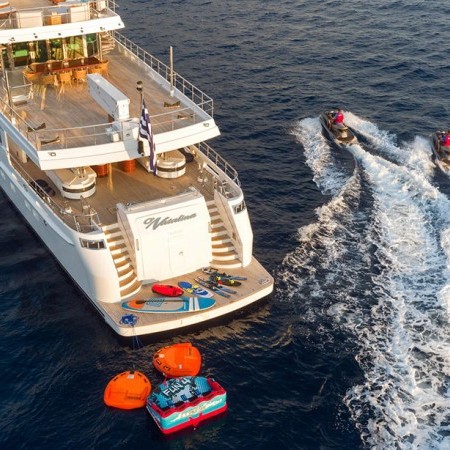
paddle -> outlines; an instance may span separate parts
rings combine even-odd
[[[214,287],[213,286],[218,289],[228,293],[235,294],[238,292],[234,290],[224,286],[221,284],[209,280],[205,280],[201,278],[195,278],[195,279],[198,283],[203,285],[208,288],[212,289]]]
[[[213,292],[207,291],[207,290],[203,288],[185,281],[180,281],[178,284],[179,287],[183,289],[187,292],[191,294],[193,294],[199,297],[205,297],[210,298],[214,295]]]
[[[218,294],[224,297],[228,298],[231,296],[228,294],[220,288],[212,285],[208,283],[200,281],[202,280],[196,279],[195,279],[198,283],[204,286]]]

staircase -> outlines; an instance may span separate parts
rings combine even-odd
[[[119,279],[120,293],[122,300],[129,297],[140,291],[142,285],[138,280],[131,263],[128,251],[122,234],[118,224],[113,224],[102,227],[105,234],[108,247],[112,255]]]
[[[210,262],[212,267],[220,269],[227,269],[240,268],[242,265],[238,258],[238,254],[235,250],[234,246],[228,233],[224,226],[218,210],[213,200],[206,203],[207,205],[211,219],[212,237],[212,252],[213,260]]]
[[[115,47],[115,42],[114,38],[107,33],[106,32],[104,33],[100,33],[101,41],[101,45],[103,60],[105,55],[111,52]]]

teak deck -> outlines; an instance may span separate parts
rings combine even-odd
[[[110,166],[110,175],[102,178],[97,177],[96,194],[84,200],[98,212],[101,223],[105,225],[117,222],[115,208],[117,203],[131,203],[148,201],[178,194],[190,186],[195,186],[208,199],[212,198],[212,180],[207,175],[205,181],[201,178],[198,165],[195,161],[186,164],[186,174],[179,178],[169,179],[159,178],[148,172],[136,160],[136,167],[134,171],[127,173],[121,170],[121,163],[115,163]],[[49,140],[60,134],[58,130],[70,127],[92,126],[94,124],[107,124],[108,117],[104,110],[95,102],[89,93],[87,85],[85,83],[66,87],[62,95],[58,96],[57,87],[48,87],[44,93],[41,87],[36,86],[33,99],[26,105],[17,107],[16,111],[34,127],[45,122],[46,128],[40,132]],[[130,100],[130,117],[140,117],[140,94],[136,89],[136,81],[143,81],[143,92],[150,115],[167,113],[176,115],[180,114],[180,109],[169,110],[163,104],[174,100],[156,82],[152,81],[140,66],[115,50],[108,54],[106,58],[110,61],[108,81],[122,91]],[[19,163],[33,179],[45,179],[57,194],[52,199],[61,206],[69,204],[74,212],[81,212],[82,208],[80,201],[63,198],[47,176],[33,162]],[[9,73],[9,78],[17,83],[21,83],[23,67]],[[43,147],[42,151],[52,150],[52,143]],[[182,126],[186,126],[192,119],[182,120]],[[10,145],[13,150],[16,144],[10,141]],[[106,135],[104,135],[105,142],[109,142]],[[169,151],[165,156],[171,156]]]

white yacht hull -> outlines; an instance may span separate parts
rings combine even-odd
[[[43,242],[53,254],[65,270],[89,299],[96,303],[103,301],[120,301],[120,297],[115,269],[110,253],[107,249],[93,250],[81,247],[80,238],[92,240],[92,236],[79,233],[64,225],[51,211],[42,199],[24,182],[19,179],[20,175],[14,172],[14,167],[6,166],[3,160],[0,164],[0,185],[13,204],[19,211]],[[103,239],[100,234],[97,239]]]
[[[273,289],[273,279],[253,256],[253,234],[246,205],[236,171],[205,142],[221,134],[213,118],[214,105],[212,99],[167,66],[117,32],[124,25],[116,11],[116,3],[105,0],[101,8],[91,9],[82,1],[69,5],[49,5],[47,0],[37,0],[31,9],[20,0],[14,0],[10,16],[0,31],[0,43],[5,46],[0,75],[0,187],[65,270],[113,329],[121,336],[152,334],[194,325],[231,313],[267,296]],[[131,299],[142,300],[154,296],[151,287],[155,282],[175,285],[180,282],[192,282],[201,275],[201,268],[209,265],[245,277],[247,281],[230,297],[216,298],[216,305],[209,310],[184,314],[137,314],[132,326],[125,318],[129,312],[120,307],[123,301]]]

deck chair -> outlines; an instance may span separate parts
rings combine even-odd
[[[87,69],[74,69],[72,72],[72,77],[73,81],[77,84],[81,82],[82,83],[86,83],[87,79]]]
[[[55,87],[55,76],[51,74],[47,74],[49,75],[41,75],[39,81],[41,96],[41,109],[42,111],[45,107],[45,102],[46,98],[47,90],[50,87]]]
[[[101,61],[100,64],[96,67],[100,67],[101,69],[101,73],[103,77],[108,78],[109,74],[109,60],[103,60],[105,61]]]
[[[93,66],[90,66],[88,69],[88,73],[91,74],[95,73],[103,75],[103,70],[101,66],[97,65]]]
[[[65,72],[61,72],[58,74],[59,88],[57,98],[58,96],[58,100],[64,92],[65,90],[65,86],[67,85],[72,86],[72,71],[63,71]]]

